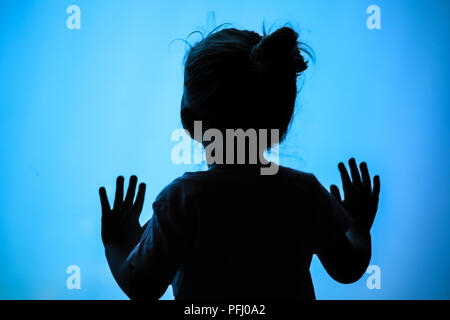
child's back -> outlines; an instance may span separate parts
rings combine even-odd
[[[344,233],[348,225],[348,218],[337,202],[320,184],[313,175],[281,167],[275,176],[260,176],[258,167],[236,166],[216,166],[205,172],[187,173],[174,181],[161,192],[154,204],[154,215],[141,242],[129,258],[131,263],[135,267],[134,282],[139,285],[140,296],[145,296],[149,289],[145,279],[151,278],[159,280],[163,291],[177,274],[173,283],[174,294],[177,299],[261,298],[269,299],[292,298],[314,299],[314,291],[309,271],[312,255],[322,243],[333,241],[334,232]]]

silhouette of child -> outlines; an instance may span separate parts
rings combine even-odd
[[[339,166],[345,199],[341,200],[339,188],[332,184],[330,194],[313,175],[280,166],[275,175],[260,175],[260,168],[267,164],[262,161],[250,163],[246,154],[244,164],[231,164],[207,159],[209,166],[207,171],[186,173],[169,184],[157,197],[153,205],[154,214],[145,226],[141,227],[138,220],[144,203],[145,184],[140,183],[135,200],[137,177],[131,176],[125,199],[123,190],[124,178],[118,176],[114,204],[111,210],[104,187],[99,189],[102,208],[102,237],[109,266],[118,284],[130,298],[160,298],[169,285],[173,285],[175,299],[316,299],[309,269],[313,254],[317,255],[330,276],[341,283],[355,283],[364,273],[371,258],[371,243],[370,230],[377,210],[380,181],[377,175],[372,182],[365,162],[358,167],[354,158],[349,160],[350,176],[343,162]],[[183,126],[192,136],[194,121],[202,121],[203,131],[214,128],[224,133],[226,129],[278,129],[282,140],[286,135],[293,113],[297,91],[296,79],[308,66],[301,53],[309,53],[298,40],[298,34],[290,28],[283,27],[270,34],[262,36],[254,32],[230,28],[214,31],[190,49],[185,65],[184,91],[181,106],[181,118]],[[223,151],[229,159],[237,160],[238,149]],[[247,142],[245,151],[250,151]],[[267,138],[258,136],[259,141]]]

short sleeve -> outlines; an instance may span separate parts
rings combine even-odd
[[[325,247],[331,247],[339,238],[343,236],[350,226],[353,220],[342,206],[320,183],[314,175],[311,175],[313,185],[311,189],[313,190],[312,201],[313,215],[313,247],[314,253],[316,253]]]
[[[173,185],[168,185],[158,196],[153,205],[153,216],[149,221],[140,241],[127,258],[128,266],[130,268],[132,287],[135,296],[142,297],[147,297],[149,292],[156,290],[159,296],[163,294],[167,287],[171,284],[176,273],[180,268],[188,253],[192,242],[190,229],[192,224],[187,217],[188,215],[185,198]]]

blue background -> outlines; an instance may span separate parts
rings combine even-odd
[[[116,175],[135,174],[149,185],[141,222],[152,216],[151,202],[163,187],[186,170],[198,170],[200,166],[174,165],[171,161],[171,132],[180,127],[179,108],[182,91],[184,43],[173,39],[187,37],[192,30],[208,30],[226,21],[239,28],[262,31],[262,25],[278,27],[289,21],[301,34],[301,38],[315,49],[318,62],[306,72],[291,132],[281,150],[281,163],[314,173],[325,186],[339,182],[337,163],[352,156],[367,161],[372,172],[380,174],[382,185],[379,213],[373,228],[373,263],[381,267],[381,290],[369,290],[366,285],[367,275],[355,284],[343,285],[333,282],[315,258],[311,268],[318,299],[450,299],[449,221],[450,174],[449,133],[449,1],[401,0],[291,1],[103,1],[17,1],[1,0],[0,5],[0,223],[0,299],[125,299],[109,272],[100,239],[100,210],[97,188],[104,184],[111,195]],[[68,30],[66,9],[71,3],[81,7],[81,30]],[[381,30],[368,30],[366,9],[371,3],[381,7]],[[68,290],[66,268],[74,264],[81,267],[81,290]],[[163,298],[173,297],[170,290]]]

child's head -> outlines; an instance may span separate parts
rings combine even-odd
[[[298,34],[291,28],[283,27],[270,34],[262,36],[252,31],[233,29],[224,29],[210,34],[192,47],[188,53],[185,64],[184,81],[184,91],[181,106],[181,116],[183,127],[193,135],[193,121],[201,119],[203,129],[216,128],[220,130],[241,128],[245,130],[251,128],[256,129],[278,129],[281,141],[285,136],[293,114],[297,90],[297,76],[307,69],[307,64],[301,54],[298,40]]]

